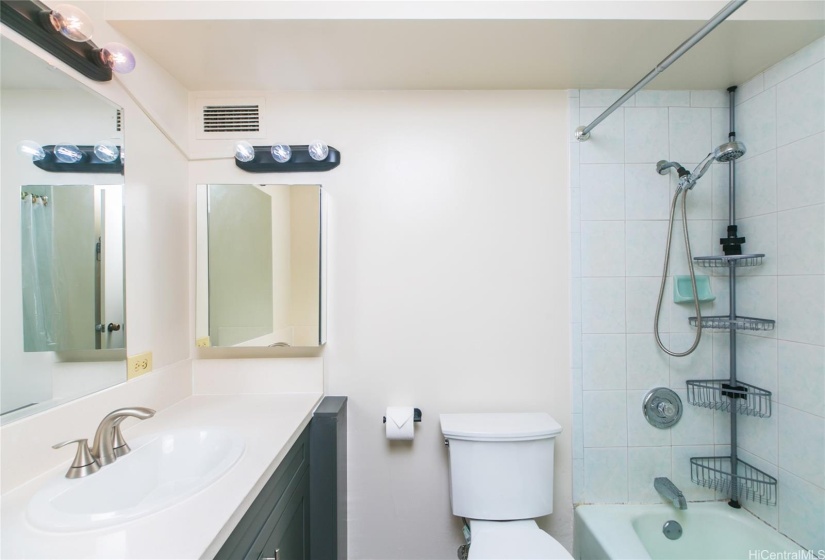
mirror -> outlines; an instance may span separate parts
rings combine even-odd
[[[3,153],[0,167],[2,190],[0,229],[3,255],[0,284],[2,323],[0,332],[0,423],[4,424],[126,380],[123,202],[123,175],[117,174],[77,173],[51,173],[38,168],[28,159],[16,153],[16,147],[21,140],[31,140],[42,146],[64,142],[76,145],[93,145],[104,140],[123,147],[120,109],[4,36],[0,38],[0,112]]]
[[[293,346],[306,347],[319,346],[325,342],[324,314],[325,270],[323,255],[324,214],[323,191],[319,185],[235,185],[212,184],[197,186],[197,345],[229,347]]]

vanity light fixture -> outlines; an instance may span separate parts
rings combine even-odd
[[[130,72],[135,66],[135,58],[128,48],[118,43],[108,43],[101,48],[91,41],[92,25],[91,18],[80,9],[68,4],[58,4],[53,9],[37,0],[1,0],[0,5],[0,21],[24,37],[50,53],[85,76],[93,80],[103,82],[112,80],[112,70],[122,73]]]
[[[257,173],[284,172],[313,172],[328,171],[336,167],[340,164],[341,155],[339,151],[320,141],[315,141],[308,145],[297,145],[277,144],[270,146],[252,146],[249,142],[242,141],[235,143],[235,160],[236,166],[248,172]]]
[[[30,158],[33,164],[39,168],[49,172],[94,173],[113,173],[122,174],[124,167],[122,152],[119,146],[106,142],[100,142],[94,146],[86,145],[78,146],[66,143],[41,147],[33,141],[23,141],[18,144],[18,152],[25,157]]]

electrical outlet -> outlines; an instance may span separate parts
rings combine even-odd
[[[142,354],[132,356],[127,358],[127,379],[133,379],[149,372],[152,371],[152,352],[147,352]]]
[[[204,337],[198,338],[196,341],[196,346],[199,347],[210,347],[211,345],[210,339],[208,335]]]

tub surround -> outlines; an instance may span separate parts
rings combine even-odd
[[[237,464],[209,487],[176,505],[132,522],[102,530],[71,533],[51,533],[33,529],[25,520],[26,507],[33,494],[50,479],[63,476],[66,465],[56,467],[3,496],[2,557],[119,558],[194,558],[214,556],[311,419],[312,413],[322,396],[320,392],[305,393],[245,395],[193,395],[157,413],[154,418],[134,425],[123,431],[127,441],[145,435],[178,429],[217,425],[230,430],[242,437],[246,447]]]

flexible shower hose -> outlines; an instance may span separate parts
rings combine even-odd
[[[688,189],[683,190],[680,186],[674,194],[671,205],[664,264],[654,321],[654,333],[656,342],[660,349],[670,356],[681,357],[689,355],[697,348],[700,341],[702,332],[700,308],[696,285],[693,261],[691,251],[686,209],[686,201]],[[687,257],[695,311],[697,319],[697,327],[695,339],[692,345],[685,352],[676,352],[669,349],[662,343],[659,331],[659,319],[668,272],[670,256],[672,231],[676,204],[680,193],[682,194],[682,221],[685,245]]]

